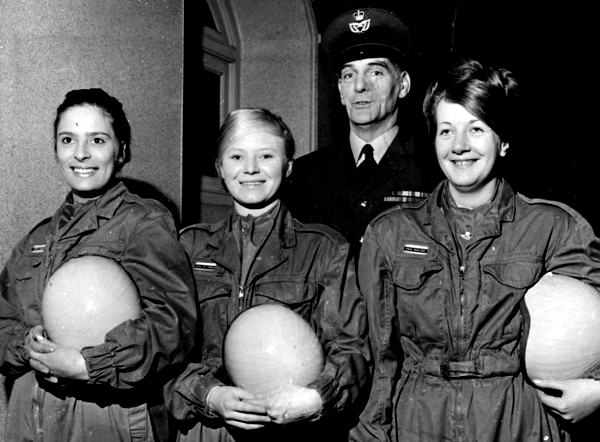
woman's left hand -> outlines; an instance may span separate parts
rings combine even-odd
[[[52,351],[43,353],[32,350],[29,351],[30,359],[44,365],[48,368],[52,376],[59,378],[67,378],[77,380],[88,380],[89,378],[85,361],[80,351],[73,347],[59,345],[41,336],[36,339],[46,346],[52,348]]]
[[[561,417],[568,422],[575,423],[590,415],[600,407],[600,382],[590,379],[577,379],[573,380],[533,380],[534,384],[538,388],[537,392],[543,404],[553,413]],[[554,392],[545,392],[549,390],[554,390]]]
[[[266,407],[268,415],[274,423],[281,424],[285,424],[309,418],[318,414],[322,407],[322,401],[318,392],[314,389],[290,385],[271,396],[263,398],[250,400],[251,402]]]

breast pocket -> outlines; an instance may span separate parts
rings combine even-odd
[[[543,266],[540,261],[533,259],[518,259],[492,263],[482,263],[481,270],[483,275],[480,296],[480,304],[483,315],[487,311],[494,311],[494,315],[499,318],[498,323],[505,326],[497,328],[497,333],[504,338],[516,338],[520,334],[521,322],[520,315],[515,315],[521,301],[527,290],[537,282],[543,273]]]
[[[443,262],[436,260],[404,259],[395,263],[392,276],[395,293],[394,303],[399,319],[401,332],[414,337],[437,334],[441,319],[444,314],[444,293],[442,289],[443,281]],[[428,330],[432,326],[435,330]]]
[[[234,294],[232,293],[233,287],[229,278],[222,268],[210,263],[192,263],[196,287],[198,305],[203,324],[213,329],[210,332],[212,336],[220,330],[224,333],[237,311],[229,309],[229,305],[232,301]]]
[[[37,325],[42,323],[41,314],[41,302],[43,287],[43,276],[44,268],[42,264],[42,257],[38,256],[26,257],[15,276],[15,286],[14,290],[18,295],[21,311],[25,324],[29,326]]]
[[[404,293],[408,295],[417,295],[423,290],[426,285],[431,285],[438,286],[440,282],[439,275],[443,268],[442,262],[438,261],[412,260],[406,259],[400,261],[394,266],[393,281],[395,286]]]
[[[482,263],[482,272],[486,275],[504,286],[514,289],[526,289],[533,285],[541,276],[543,269],[541,262],[534,259],[528,260],[524,259],[501,262],[489,263]]]
[[[306,275],[270,275],[259,280],[254,289],[254,304],[273,303],[277,303],[282,304],[291,309],[305,318],[311,317],[320,297],[321,289],[316,281],[312,281],[306,278]]]

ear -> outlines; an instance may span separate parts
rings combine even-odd
[[[409,73],[406,71],[402,71],[400,77],[400,87],[399,98],[404,98],[409,92],[411,88],[411,79]]]
[[[506,155],[506,153],[509,147],[509,143],[503,142],[501,144],[500,151],[500,155],[501,157],[505,157]]]
[[[121,143],[116,163],[119,165],[123,164],[127,156],[127,151],[128,147],[125,143]]]
[[[293,164],[293,160],[288,160],[287,163],[287,168],[285,176],[287,178],[291,175],[292,171]]]

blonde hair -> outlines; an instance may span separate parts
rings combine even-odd
[[[237,142],[249,133],[258,129],[282,138],[284,142],[284,149],[285,161],[289,161],[293,159],[295,152],[295,143],[290,129],[280,117],[266,109],[262,108],[243,108],[232,111],[228,114],[221,127],[219,137],[217,141],[217,156],[215,165],[218,173],[220,168],[223,155],[226,149]]]

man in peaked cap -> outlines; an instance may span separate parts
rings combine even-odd
[[[399,106],[411,89],[411,78],[407,69],[413,50],[413,43],[408,27],[398,16],[387,10],[376,8],[358,8],[344,13],[332,21],[323,34],[322,44],[330,66],[336,72],[341,102],[346,108],[351,132],[334,145],[321,148],[297,159],[284,201],[295,217],[306,223],[316,222],[326,224],[342,233],[350,242],[357,256],[363,233],[369,221],[382,211],[399,203],[421,202],[442,178],[435,160],[425,153],[432,150],[429,146],[416,147],[412,124],[404,124],[399,119]]]

